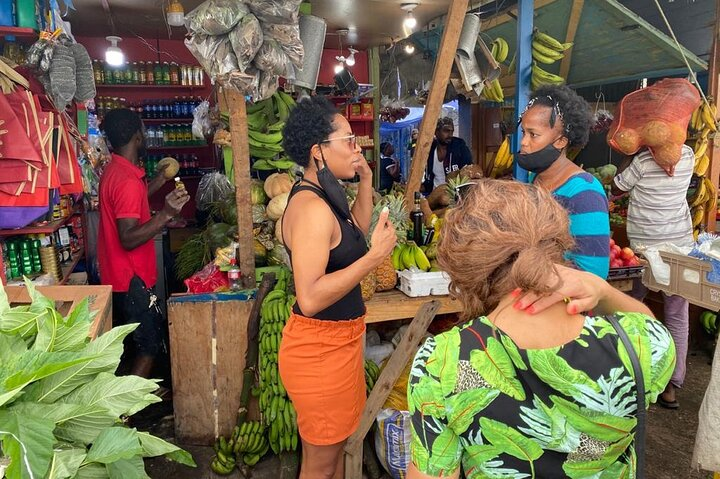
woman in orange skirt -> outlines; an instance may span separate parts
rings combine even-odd
[[[370,239],[371,246],[368,250],[365,238],[368,233],[373,205],[372,172],[363,156],[348,122],[329,101],[321,96],[300,101],[287,120],[284,132],[284,149],[291,159],[304,168],[304,177],[294,185],[281,224],[284,242],[291,259],[297,300],[283,333],[279,354],[279,373],[295,408],[302,447],[301,479],[344,478],[343,448],[347,438],[356,430],[365,402],[365,388],[363,364],[365,306],[361,296],[360,281],[390,255],[396,242],[395,227],[387,220],[387,212],[382,213]],[[339,179],[353,179],[357,173],[360,179],[357,197],[351,210]]]

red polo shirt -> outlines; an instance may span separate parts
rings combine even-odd
[[[148,197],[148,192],[144,170],[123,157],[113,153],[110,163],[105,169],[101,179],[99,192],[100,220],[97,250],[101,280],[102,284],[111,285],[114,292],[127,292],[133,275],[138,275],[148,288],[154,286],[157,278],[156,261],[153,239],[129,251],[124,249],[120,242],[116,221],[120,218],[137,218],[142,225],[151,219]]]

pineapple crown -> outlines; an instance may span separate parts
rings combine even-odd
[[[388,207],[389,212],[388,217],[395,227],[398,243],[404,243],[407,238],[407,231],[409,227],[409,216],[408,211],[405,205],[405,198],[401,195],[389,194],[384,196],[374,205],[367,237],[367,242],[370,243],[370,239],[378,220],[380,213],[384,207]]]

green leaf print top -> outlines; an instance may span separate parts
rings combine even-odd
[[[562,346],[546,349],[525,350],[518,348],[510,337],[494,327],[485,316],[427,340],[415,356],[408,384],[408,401],[412,418],[412,461],[420,471],[432,476],[448,476],[462,464],[467,479],[494,478],[583,478],[606,479],[634,478],[635,454],[632,445],[636,423],[636,402],[635,383],[628,354],[613,327],[604,317],[587,317],[579,337]],[[666,387],[675,366],[675,348],[670,334],[659,321],[638,313],[618,313],[620,322],[634,345],[643,371],[648,407]]]

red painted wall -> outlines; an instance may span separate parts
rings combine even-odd
[[[338,63],[335,57],[340,55],[340,51],[336,49],[324,49],[322,57],[320,70],[318,78],[318,84],[325,85],[332,85],[335,83],[334,78],[334,66]],[[351,67],[347,67],[351,72],[358,83],[370,83],[369,80],[368,56],[366,51],[361,51],[355,54],[355,65]],[[343,49],[343,55],[347,56],[349,53],[347,49]]]

